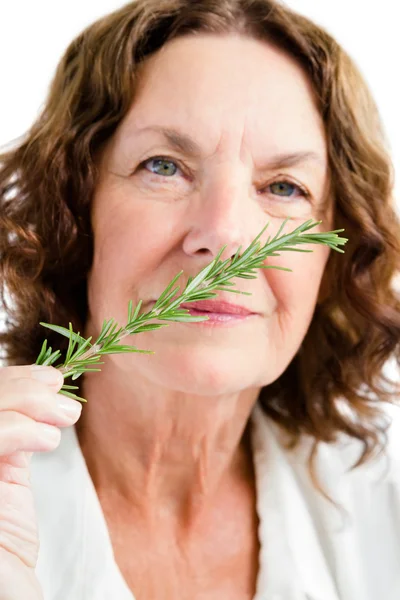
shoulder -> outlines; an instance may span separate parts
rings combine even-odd
[[[314,444],[314,439],[309,436],[304,436],[293,450],[288,447],[288,437],[277,424],[273,423],[258,406],[253,415],[254,459],[259,478],[260,486],[279,485],[280,493],[292,502],[295,497],[298,502],[308,506],[310,512],[316,515],[324,515],[327,521],[338,524],[343,522],[343,514],[355,524],[375,523],[376,528],[385,525],[386,530],[393,533],[396,525],[398,538],[398,547],[400,552],[400,411],[394,415],[387,437],[387,444],[381,453],[366,460],[363,464],[356,466],[364,448],[361,441],[343,435],[334,443],[320,442],[317,446],[312,471],[310,467],[310,457]]]
[[[338,436],[334,443],[318,442],[314,463],[316,474],[327,483],[331,480],[333,484],[339,479],[350,481],[355,485],[374,485],[378,483],[389,483],[393,485],[400,485],[400,409],[394,409],[391,414],[391,424],[387,432],[387,440],[382,452],[377,453],[358,466],[356,465],[362,454],[364,446],[361,441],[344,434]],[[314,438],[304,435],[294,449],[290,448],[288,435],[264,413],[258,404],[253,411],[252,420],[253,424],[254,452],[263,454],[265,458],[273,456],[288,463],[292,469],[300,472],[304,470],[309,471],[309,459],[314,446]]]
[[[356,598],[384,598],[388,600],[400,597],[400,435],[400,417],[396,416],[388,433],[388,440],[384,453],[354,468],[364,447],[360,441],[343,436],[333,444],[319,443],[315,454],[314,471],[315,477],[311,476],[309,458],[315,440],[305,435],[295,449],[288,449],[286,434],[257,407],[253,415],[254,457],[258,491],[258,508],[265,532],[264,539],[267,544],[270,537],[267,527],[271,513],[286,534],[295,567],[299,569],[310,598],[316,599],[337,598],[334,594],[330,596],[326,593],[327,582],[332,579],[344,600]],[[320,584],[315,579],[318,572]]]

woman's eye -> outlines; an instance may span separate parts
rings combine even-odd
[[[276,181],[268,186],[269,191],[273,194],[287,198],[292,198],[296,192],[301,196],[307,197],[307,192],[298,185],[289,181]]]
[[[175,175],[179,168],[175,162],[171,160],[165,158],[159,157],[156,157],[145,160],[142,165],[153,173],[157,175],[168,177]]]
[[[288,181],[276,181],[268,186],[268,190],[273,194],[283,197],[292,198],[296,192],[301,196],[308,197],[308,193],[298,185],[295,184]]]

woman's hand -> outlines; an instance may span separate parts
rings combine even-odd
[[[0,368],[0,600],[42,600],[43,596],[35,574],[39,545],[35,511],[30,485],[29,472],[30,460],[33,452],[54,450],[59,444],[61,435],[60,428],[71,425],[78,420],[81,410],[80,403],[57,393],[63,384],[63,377],[54,367],[38,367],[36,371],[30,366]],[[49,375],[49,379],[42,378],[44,374]]]

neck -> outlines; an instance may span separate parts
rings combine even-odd
[[[121,503],[129,503],[130,509],[139,511],[141,518],[155,524],[161,515],[189,527],[212,507],[217,494],[234,480],[252,481],[253,477],[247,423],[260,389],[254,388],[223,396],[202,396],[165,389],[136,375],[121,375],[110,360],[106,360],[101,373],[83,375],[82,392],[88,401],[77,427],[79,441],[98,495],[111,494]]]

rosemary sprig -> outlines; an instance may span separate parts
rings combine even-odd
[[[153,354],[153,351],[139,349],[130,345],[121,345],[119,341],[130,335],[158,329],[165,326],[170,322],[196,322],[208,320],[208,316],[192,316],[187,309],[180,308],[181,304],[217,297],[216,291],[228,291],[241,294],[252,295],[232,288],[235,284],[231,280],[235,278],[253,279],[257,277],[255,269],[261,268],[265,269],[270,268],[292,271],[284,267],[263,264],[266,258],[277,256],[283,251],[312,252],[312,250],[297,247],[306,244],[323,244],[338,252],[344,253],[342,247],[348,240],[337,235],[344,229],[321,233],[307,233],[322,221],[308,220],[288,234],[281,235],[285,225],[289,219],[285,219],[275,236],[271,238],[261,247],[260,238],[269,225],[267,224],[241,255],[241,246],[233,257],[221,262],[220,258],[226,246],[221,249],[215,259],[194,277],[190,277],[182,293],[179,295],[180,287],[176,285],[183,272],[179,272],[172,280],[149,312],[140,314],[142,300],[139,301],[134,311],[131,300],[128,306],[128,321],[126,326],[120,328],[113,318],[104,321],[101,332],[95,343],[91,344],[92,337],[85,339],[78,333],[74,333],[70,322],[68,328],[40,322],[41,325],[70,339],[64,362],[56,366],[66,378],[71,377],[74,381],[86,372],[101,371],[97,366],[104,363],[100,361],[101,357],[108,354],[125,353],[133,352],[138,353]],[[62,356],[59,350],[53,352],[51,347],[47,348],[47,340],[45,340],[35,364],[52,365]],[[59,393],[83,402],[87,401],[72,392],[80,387],[64,384]],[[156,320],[168,323],[153,323]]]

